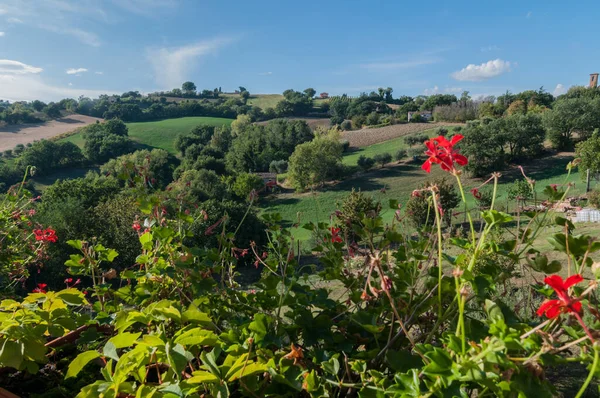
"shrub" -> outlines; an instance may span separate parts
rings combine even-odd
[[[435,215],[433,207],[433,202],[427,190],[434,185],[439,193],[439,204],[443,210],[443,214],[442,218],[447,226],[451,226],[452,215],[453,209],[457,207],[460,202],[460,198],[458,193],[454,184],[450,183],[446,178],[441,178],[433,181],[429,181],[422,184],[420,188],[421,192],[412,196],[407,203],[407,215],[414,225],[418,227],[426,225],[433,225],[435,222]]]
[[[399,150],[395,153],[394,158],[396,161],[400,161],[405,158],[407,154],[406,151],[407,150]]]
[[[360,232],[354,232],[362,230],[363,224],[363,219],[367,218],[372,220],[378,217],[381,211],[382,207],[380,203],[375,201],[372,197],[365,194],[363,192],[352,189],[352,192],[345,196],[341,202],[336,203],[336,207],[340,210],[336,214],[337,225],[339,225],[342,232],[349,242],[359,242],[362,238]]]
[[[352,130],[352,122],[349,120],[345,120],[340,124],[340,128],[344,131],[347,131]]]
[[[596,189],[587,193],[588,202],[589,204],[597,209],[600,209],[600,189]]]
[[[376,161],[372,158],[367,157],[363,155],[360,155],[357,161],[357,165],[364,171],[367,171],[373,167]]]
[[[15,155],[19,155],[25,150],[25,146],[22,144],[17,144],[13,150],[15,154]]]
[[[341,142],[343,150],[343,152],[347,152],[349,150],[350,146],[350,142],[347,140],[342,140],[339,142]]]
[[[419,159],[424,153],[424,151],[420,148],[408,148],[406,151],[406,156],[412,159],[413,162],[419,161]]]
[[[366,123],[366,117],[362,115],[357,115],[352,118],[352,124],[353,128],[357,129],[361,129]]]
[[[365,123],[370,126],[374,125],[378,125],[380,120],[379,114],[378,114],[375,112],[371,112],[366,118],[366,119]]]
[[[386,164],[391,162],[392,160],[392,155],[386,152],[386,153],[375,154],[374,159],[375,162],[380,164],[381,168],[383,168]]]
[[[439,136],[443,136],[444,137],[448,135],[449,131],[446,127],[440,127],[436,130],[436,134]]]

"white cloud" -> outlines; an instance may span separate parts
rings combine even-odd
[[[43,69],[22,63],[22,62],[12,60],[0,59],[0,74],[20,75],[29,74],[37,74],[43,71]]]
[[[68,84],[68,86],[72,86],[73,85],[70,81]]]
[[[391,70],[406,69],[413,68],[425,65],[433,64],[439,62],[439,58],[432,57],[430,58],[417,59],[413,60],[396,62],[376,62],[361,64],[360,68],[374,71]]]
[[[86,72],[89,70],[85,68],[70,68],[66,70],[66,74],[73,75],[77,75],[81,73]]]
[[[553,92],[553,96],[555,97],[559,97],[558,96],[566,93],[567,92],[567,88],[562,84],[558,83],[556,87]]]
[[[528,13],[527,11],[526,17],[527,19],[531,18],[532,14],[532,13],[530,10]]]
[[[74,37],[81,42],[88,45],[95,47],[99,47],[102,43],[96,34],[76,28],[65,28],[52,25],[41,24],[37,27],[46,30],[59,34],[65,35],[69,35]]]
[[[56,101],[65,98],[77,98],[82,95],[88,97],[97,97],[102,94],[114,94],[114,92],[103,90],[91,90],[52,85],[45,82],[40,75],[28,74],[30,75],[10,75],[0,73],[0,87],[3,87],[0,91],[0,99],[12,101],[32,101],[36,99],[44,101]]]
[[[441,89],[436,85],[434,87],[430,89],[428,88],[424,90],[424,94],[427,95],[442,94],[440,93],[447,94],[452,94],[461,93],[464,91],[463,88],[457,87],[448,87],[446,86],[445,88]]]
[[[5,36],[5,32],[1,31],[0,32],[0,37],[4,37]]]
[[[101,71],[96,71],[95,74],[98,75],[102,75],[105,73]]]
[[[490,46],[481,47],[481,52],[486,52],[497,51],[501,49],[498,46],[494,45],[488,45]]]
[[[511,63],[500,59],[492,60],[480,65],[470,64],[461,70],[453,73],[450,75],[455,79],[461,81],[481,81],[496,77],[510,71],[511,69]]]
[[[18,18],[12,17],[7,19],[7,22],[13,24],[20,24],[24,22],[20,19]]]
[[[216,53],[219,49],[233,41],[231,38],[217,38],[203,41],[181,47],[171,48],[148,49],[147,56],[153,67],[154,71],[154,77],[158,85],[165,89],[171,89],[175,87],[179,87],[183,82],[190,79],[190,71],[199,59],[208,55]]]
[[[5,15],[7,12],[5,9],[0,9],[0,15]]]
[[[270,72],[265,72],[259,73],[259,75],[264,76],[269,76],[273,74],[273,72],[268,71]]]

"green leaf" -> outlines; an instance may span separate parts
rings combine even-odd
[[[84,294],[77,289],[73,288],[68,288],[70,289],[65,289],[60,291],[56,293],[56,296],[61,299],[66,303],[70,305],[81,305],[86,302]]]
[[[114,344],[115,348],[119,349],[132,346],[135,341],[141,336],[142,332],[136,333],[122,332],[112,338],[108,341]]]
[[[199,311],[197,307],[191,304],[188,309],[188,310],[184,311],[182,315],[182,320],[185,322],[195,323],[203,325],[212,325],[212,319],[206,313]]]
[[[496,210],[488,210],[482,212],[482,216],[487,224],[503,224],[509,222],[513,220],[512,216],[506,213],[500,212]]]
[[[139,239],[143,249],[149,250],[152,249],[153,245],[153,238],[152,233],[148,232],[147,232],[142,235],[141,235]]]
[[[3,367],[11,367],[17,369],[21,366],[23,359],[24,346],[22,342],[13,341],[6,339],[2,344],[0,351],[0,365]]]
[[[485,309],[488,315],[488,318],[493,322],[500,320],[504,321],[504,316],[500,307],[494,302],[488,299],[486,299],[485,304]]]
[[[68,245],[76,249],[81,251],[83,247],[83,242],[80,240],[70,240],[66,242]]]
[[[105,345],[103,349],[103,354],[104,356],[115,360],[115,361],[119,361],[119,356],[116,350],[116,348],[114,344],[110,341],[108,341]]]
[[[229,373],[227,377],[228,377],[228,382],[232,382],[240,378],[260,373],[263,373],[268,370],[268,367],[264,364],[253,362],[249,362],[243,366],[233,374]]]
[[[186,380],[186,383],[194,384],[209,383],[215,383],[219,381],[219,380],[220,379],[211,373],[206,371],[198,370],[200,371],[195,371],[192,373],[192,377]]]
[[[185,332],[179,336],[174,340],[175,343],[180,344],[184,346],[206,345],[213,346],[217,343],[218,337],[211,331],[205,330],[201,328],[195,328]]]
[[[87,351],[78,355],[69,365],[65,378],[76,377],[82,369],[91,361],[95,359],[100,357],[100,353],[96,351]]]
[[[449,373],[453,363],[452,360],[445,351],[436,347],[432,350],[424,355],[429,359],[430,359],[430,363],[423,369],[423,373],[434,375],[437,375]]]

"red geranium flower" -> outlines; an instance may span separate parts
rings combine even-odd
[[[544,301],[537,312],[538,316],[546,315],[546,317],[550,319],[555,318],[561,314],[559,313],[567,313],[572,312],[578,315],[581,314],[582,306],[578,299],[570,297],[568,293],[568,289],[584,280],[580,274],[576,274],[564,280],[559,275],[553,275],[544,279],[544,282],[554,289],[559,299]]]
[[[34,289],[33,290],[34,293],[46,293],[46,290],[47,284],[43,283],[38,283],[36,288]]]
[[[425,153],[429,157],[422,166],[422,169],[429,173],[431,170],[431,166],[435,163],[440,165],[442,169],[446,171],[455,171],[455,163],[462,166],[466,165],[468,161],[466,157],[458,153],[453,147],[464,138],[461,134],[455,134],[449,142],[445,137],[441,136],[431,139],[425,142],[427,149]]]
[[[33,231],[36,241],[51,242],[57,242],[58,238],[56,234],[55,230],[48,228],[44,230],[38,229],[37,229]]]
[[[137,221],[135,221],[132,226],[132,228],[136,231],[140,231],[141,227],[140,223]]]
[[[340,243],[343,241],[341,237],[338,235],[340,231],[340,228],[331,227],[330,230],[332,235],[331,240],[332,243]]]

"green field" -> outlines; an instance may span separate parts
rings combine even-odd
[[[263,212],[279,212],[288,225],[310,222],[329,222],[332,213],[337,209],[336,203],[342,200],[353,188],[369,194],[383,203],[383,217],[386,222],[393,220],[394,212],[387,205],[390,199],[395,199],[402,203],[406,203],[412,191],[428,180],[444,177],[453,178],[435,166],[429,175],[421,169],[421,163],[401,163],[393,162],[384,168],[376,167],[365,173],[361,173],[333,185],[308,193],[285,192],[261,203]],[[574,187],[570,189],[569,195],[582,194],[585,190],[585,184],[581,181],[579,173],[575,171],[567,180],[566,164],[574,157],[566,154],[565,156],[549,156],[523,165],[529,177],[536,181],[536,191],[541,193],[546,185],[574,183]],[[349,153],[344,156],[343,163],[350,166],[356,165],[356,161],[361,154],[371,157],[379,153],[393,153],[406,147],[402,137],[366,147],[358,151]],[[501,178],[498,189],[497,207],[503,210],[513,210],[515,205],[514,201],[508,201],[507,190],[515,179],[522,177],[517,169],[507,171]],[[463,181],[470,207],[474,207],[474,200],[468,190],[480,185],[483,180],[465,178]],[[310,237],[310,232],[301,228],[293,228],[294,237],[304,241]],[[462,212],[462,205],[455,211]],[[464,215],[461,215],[459,221],[463,221]],[[478,212],[473,210],[475,216]],[[428,135],[434,132],[428,131]]]
[[[189,132],[195,127],[199,125],[219,126],[230,125],[233,119],[210,117],[182,117],[184,118],[168,119],[159,121],[149,122],[127,123],[130,138],[143,147],[164,149],[175,155],[177,152],[174,146],[175,138],[181,133]],[[81,147],[83,146],[84,142],[82,133],[78,133],[60,140],[72,142]]]

